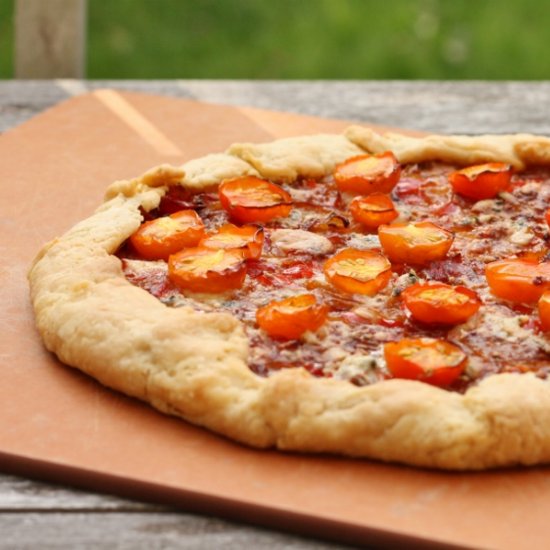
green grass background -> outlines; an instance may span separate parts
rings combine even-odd
[[[87,78],[214,78],[297,79],[550,79],[550,0],[88,0],[88,41]],[[13,76],[12,48],[13,40],[13,0],[0,0],[0,78]]]

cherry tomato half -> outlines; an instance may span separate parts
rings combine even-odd
[[[308,294],[304,294],[277,301],[273,301],[257,310],[256,317],[259,326],[272,337],[283,339],[299,339],[305,331],[317,331],[324,323],[328,313],[328,307],[317,303],[315,296]]]
[[[240,250],[234,249],[214,249],[199,247],[184,250],[176,254],[170,256],[168,263],[168,275],[171,281],[181,289],[195,292],[218,293],[239,288],[243,285],[247,269],[245,258]]]
[[[384,353],[388,368],[394,377],[417,380],[442,387],[448,386],[458,378],[464,371],[467,361],[467,356],[460,348],[444,340],[429,338],[422,338],[418,339],[404,339],[398,342],[390,342],[384,345]]]
[[[493,294],[501,298],[518,303],[530,303],[538,301],[544,292],[550,288],[550,262],[544,262],[540,263],[533,259],[509,259],[507,260],[500,260],[487,264],[485,268],[485,274],[490,288]]]
[[[390,225],[383,225],[378,228],[378,234],[384,252],[392,262],[424,265],[436,260],[445,258],[453,242],[454,235],[445,229],[431,222],[418,222],[409,224],[403,223],[397,223]]]
[[[390,193],[399,180],[401,172],[401,168],[396,156],[389,151],[384,153],[373,155],[361,155],[350,158],[335,167],[334,176],[335,181],[338,188],[341,192],[349,192],[364,195],[370,194],[374,192],[386,193]]]
[[[542,295],[538,302],[538,311],[542,329],[546,332],[550,331],[550,291],[545,291]]]
[[[200,242],[200,246],[217,249],[239,249],[247,259],[256,259],[260,257],[263,248],[264,236],[263,228],[256,226],[247,226],[239,227],[232,224],[225,224],[219,228],[217,232],[207,236]]]
[[[324,271],[326,279],[335,287],[345,292],[363,294],[371,296],[376,294],[389,283],[391,276],[391,264],[381,253],[370,250],[360,250],[349,248],[341,251],[325,262]]]
[[[383,224],[389,224],[398,217],[398,213],[395,208],[394,204],[389,196],[381,193],[374,193],[366,196],[354,198],[350,204],[350,211],[354,219],[358,222],[370,228],[376,228]]]
[[[222,206],[229,214],[232,219],[242,223],[266,222],[274,218],[289,216],[292,206],[291,196],[282,188],[268,181],[252,176],[248,176],[224,181],[219,187],[218,192]]]
[[[455,192],[468,198],[476,200],[489,199],[495,197],[498,193],[507,189],[510,183],[512,172],[512,168],[509,164],[495,162],[473,166],[460,170],[449,175],[449,180]]]
[[[204,234],[204,226],[202,220],[194,210],[183,210],[167,216],[159,218],[143,223],[140,227],[130,238],[132,245],[143,258],[149,260],[167,259],[171,255],[185,248],[196,246]]]
[[[464,323],[480,309],[481,301],[475,292],[463,286],[452,286],[442,283],[429,283],[423,284],[417,283],[404,290],[401,296],[405,305],[415,320],[425,323],[434,324],[457,324]]]

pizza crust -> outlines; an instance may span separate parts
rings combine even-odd
[[[245,143],[232,145],[227,152],[251,164],[264,177],[278,182],[293,181],[300,177],[320,178],[332,171],[337,164],[353,156],[366,153],[365,151],[355,145],[343,136],[326,134],[287,138],[268,143],[260,144]]]
[[[185,175],[181,182],[186,188],[200,192],[213,188],[216,188],[220,181],[227,179],[245,176],[259,176],[258,172],[248,163],[232,155],[222,153],[220,154],[211,154],[185,163],[182,167]]]
[[[473,470],[520,464],[527,465],[550,462],[550,384],[532,375],[501,374],[489,377],[462,395],[414,381],[391,380],[360,388],[347,382],[313,377],[301,368],[287,369],[266,379],[256,376],[247,367],[248,342],[240,322],[227,313],[200,313],[186,307],[170,308],[126,280],[119,261],[113,254],[143,221],[140,209],[152,210],[170,185],[209,187],[220,174],[243,173],[245,157],[262,176],[282,179],[330,172],[335,163],[358,150],[341,136],[306,138],[295,138],[258,146],[232,146],[227,155],[239,154],[239,162],[229,161],[225,170],[222,156],[209,156],[189,162],[191,176],[180,168],[162,166],[128,182],[116,182],[107,191],[108,200],[97,212],[45,247],[37,257],[28,275],[37,325],[46,347],[67,364],[79,368],[105,385],[145,401],[160,410],[252,446],[307,452],[327,452],[444,469]],[[468,153],[477,159],[491,151],[495,156],[503,151],[540,151],[533,158],[545,162],[546,140],[537,137],[532,146],[514,135],[507,140],[485,136],[478,139],[480,153]],[[369,138],[368,152],[390,145],[402,159],[412,156],[412,138],[395,135]],[[451,150],[457,151],[464,138],[430,138],[413,140],[425,156],[417,152],[416,162],[437,157],[432,143],[453,143]],[[351,128],[346,134],[356,140],[370,133]],[[292,152],[289,167],[282,166],[285,152]],[[443,148],[441,157],[448,161],[449,147]],[[523,164],[528,156],[519,156]]]
[[[507,162],[520,171],[530,165],[550,165],[550,138],[527,134],[466,136],[432,135],[421,137],[415,137],[394,133],[379,134],[368,128],[360,126],[351,126],[345,132],[345,136],[351,141],[367,151],[374,153],[379,153],[389,150],[393,151],[400,162],[405,164],[437,160],[453,164],[466,165],[489,162]]]

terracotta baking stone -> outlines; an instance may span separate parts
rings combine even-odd
[[[365,545],[401,542],[422,547],[447,545],[481,548],[546,548],[550,534],[546,512],[550,506],[550,475],[546,467],[473,474],[453,474],[354,460],[251,450],[151,410],[147,406],[110,391],[59,362],[44,350],[33,325],[25,273],[38,247],[92,212],[100,202],[106,185],[113,180],[133,176],[160,162],[178,163],[206,153],[221,151],[234,141],[267,141],[275,137],[341,130],[346,122],[128,93],[103,92],[72,98],[0,137],[0,171],[2,242],[0,352],[2,356],[2,382],[0,386],[0,470],[172,504],[183,508]]]

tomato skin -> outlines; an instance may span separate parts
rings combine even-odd
[[[257,310],[256,317],[259,326],[273,338],[282,339],[298,339],[307,331],[316,331],[323,325],[327,317],[328,311],[328,307],[322,304],[317,303],[315,296],[308,294],[304,294],[277,301],[273,301]]]
[[[545,220],[548,226],[550,226],[550,208],[545,211]]]
[[[550,262],[538,262],[532,259],[510,259],[506,260],[500,260],[486,264],[485,273],[487,281],[492,293],[500,298],[518,303],[530,303],[537,302],[545,291],[550,289]]]
[[[494,162],[468,167],[460,170],[449,175],[449,180],[455,192],[465,197],[476,200],[480,200],[493,198],[500,192],[504,191],[509,187],[512,173],[512,167],[504,163]]]
[[[463,286],[453,286],[442,283],[417,283],[405,289],[401,295],[402,300],[414,319],[427,324],[436,324],[451,325],[464,323],[480,309],[481,301],[475,292]]]
[[[390,342],[384,345],[384,354],[388,368],[394,377],[421,381],[427,383],[441,387],[449,386],[463,373],[467,362],[467,356],[460,348],[444,340],[429,338],[421,338],[417,339],[403,339],[398,342]]]
[[[354,198],[350,204],[350,211],[354,219],[358,222],[370,228],[376,228],[383,224],[389,224],[398,217],[398,213],[395,208],[394,204],[389,196],[381,193],[373,193],[369,195]]]
[[[236,249],[213,249],[201,247],[187,249],[170,256],[168,262],[168,278],[181,289],[194,292],[211,293],[218,293],[241,288],[244,282],[247,271],[246,261],[241,251]]]
[[[401,173],[401,167],[395,156],[392,152],[388,151],[383,153],[374,155],[360,155],[350,158],[336,166],[334,172],[334,178],[338,189],[342,192],[348,192],[366,195],[376,192],[385,193],[390,193],[399,180]]]
[[[205,229],[202,220],[194,210],[183,210],[167,216],[144,222],[140,227],[130,238],[131,244],[141,257],[148,260],[166,260],[171,255],[185,248],[196,246],[203,237]]]
[[[540,322],[542,329],[546,332],[550,331],[550,291],[545,291],[542,295],[538,302],[538,310]]]
[[[245,226],[239,227],[232,224],[225,224],[219,228],[217,232],[207,236],[201,240],[199,246],[210,248],[218,249],[222,248],[227,249],[236,249],[241,250],[244,256],[248,259],[257,259],[261,256],[264,240],[264,233],[263,228],[256,226]]]
[[[292,200],[290,195],[283,189],[277,185],[257,177],[247,176],[224,181],[219,187],[218,192],[222,207],[228,212],[230,217],[236,221],[242,223],[267,222],[275,218],[288,216],[292,207]]]
[[[349,248],[342,250],[325,262],[324,271],[327,281],[340,290],[349,293],[356,293],[372,296],[387,286],[391,278],[391,264],[381,253],[370,250],[360,250]]]
[[[383,225],[378,228],[378,235],[384,252],[392,262],[409,264],[424,265],[436,260],[441,260],[445,258],[452,244],[454,237],[452,233],[431,222],[419,222],[410,224],[402,223],[395,223],[391,225]]]

